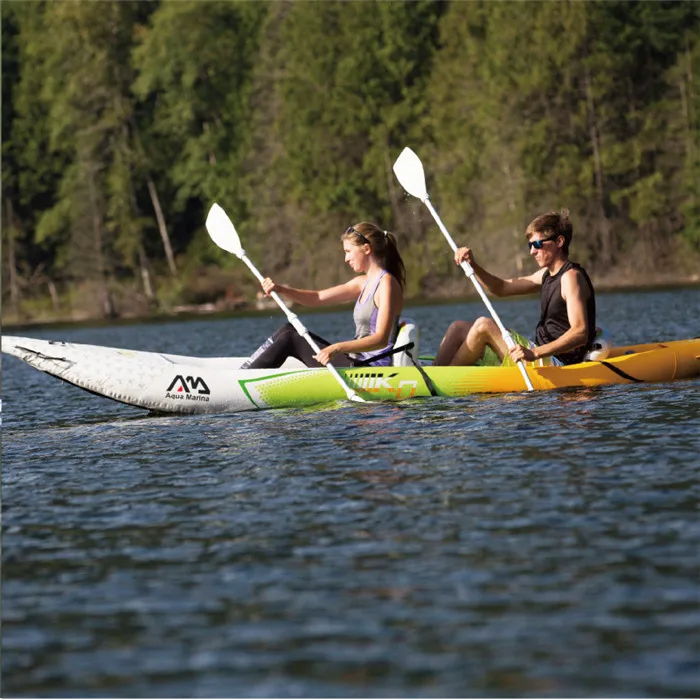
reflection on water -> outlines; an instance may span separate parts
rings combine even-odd
[[[138,410],[100,400],[11,360],[3,363],[3,689],[6,696],[436,696],[694,695],[700,685],[698,623],[698,467],[700,405],[697,382],[361,405],[338,401],[314,410],[284,410],[232,415],[149,417]],[[699,292],[685,291],[685,311],[663,301],[673,296],[601,296],[601,307],[619,319],[615,335],[634,342],[648,339],[639,305],[665,309],[659,330],[692,335],[686,308],[698,308]],[[243,337],[233,321],[200,322],[179,352],[246,353],[268,329],[247,318]],[[150,327],[65,331],[64,339],[147,349],[168,349],[184,335],[177,324]],[[473,307],[449,306],[410,310],[423,326],[439,328]],[[329,337],[348,317],[314,315],[313,329]],[[530,306],[504,305],[504,322],[512,324]]]

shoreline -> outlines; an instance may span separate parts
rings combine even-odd
[[[173,312],[148,315],[133,315],[125,314],[115,318],[88,317],[84,318],[59,317],[48,319],[11,322],[2,319],[2,332],[13,334],[18,331],[33,329],[100,327],[111,325],[132,325],[174,322],[187,322],[204,318],[221,319],[267,315],[282,312],[272,300],[269,304],[262,308],[257,300],[247,303],[239,303],[231,307],[223,308],[211,303],[183,306]],[[606,283],[604,279],[594,283],[597,294],[629,293],[655,291],[670,291],[684,289],[700,289],[700,275],[695,275],[680,281],[661,280],[645,284],[633,283]],[[456,296],[411,297],[406,299],[406,307],[440,305],[476,301],[480,299],[474,288],[469,288],[470,293]],[[305,315],[330,312],[346,309],[348,304],[343,304],[318,308],[302,307]],[[535,298],[536,293],[518,297],[524,300]]]

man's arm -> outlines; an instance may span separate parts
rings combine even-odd
[[[531,275],[507,279],[500,279],[500,284],[497,289],[492,289],[487,286],[494,295],[501,297],[516,295],[523,295],[537,292],[542,285],[542,278],[545,270],[541,269]],[[474,266],[477,277],[481,279],[480,274]],[[497,279],[493,275],[489,275]]]
[[[542,284],[542,279],[545,270],[541,269],[529,276],[505,279],[496,276],[488,272],[474,261],[472,250],[463,246],[455,252],[455,261],[459,266],[462,261],[467,261],[472,267],[478,279],[485,288],[492,294],[499,297],[532,293],[536,292]]]

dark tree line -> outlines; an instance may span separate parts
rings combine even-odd
[[[688,2],[358,2],[188,2],[2,2],[2,314],[13,319],[66,314],[68,308],[91,315],[162,311],[186,301],[251,298],[256,284],[241,266],[210,243],[203,225],[209,205],[217,200],[232,217],[249,253],[266,272],[305,286],[330,284],[346,277],[338,236],[349,223],[371,219],[398,233],[407,267],[410,294],[437,295],[458,288],[449,250],[418,201],[406,198],[390,168],[403,147],[409,144],[423,159],[433,199],[455,238],[476,248],[482,261],[497,272],[516,273],[528,265],[522,238],[525,223],[539,212],[567,205],[576,224],[575,253],[598,277],[688,271],[700,261],[700,3]]]

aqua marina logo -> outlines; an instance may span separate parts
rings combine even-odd
[[[210,390],[205,382],[201,377],[197,377],[177,375],[172,381],[166,390],[166,398],[187,400],[204,401],[209,401]]]

